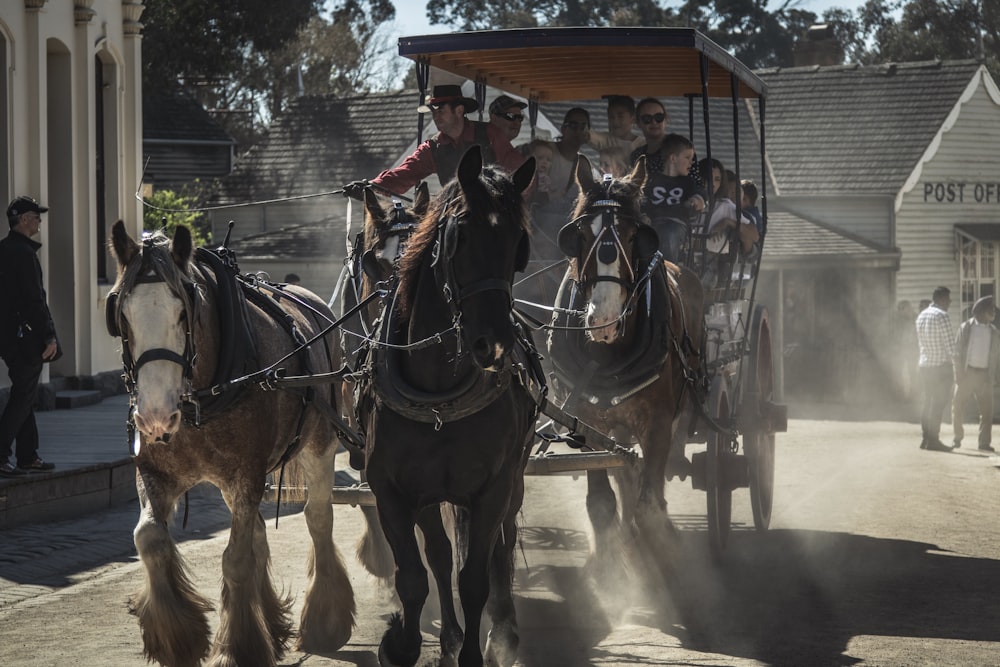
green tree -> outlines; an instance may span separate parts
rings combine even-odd
[[[984,63],[996,79],[1000,74],[1000,4],[992,0],[869,0],[854,14],[845,10],[830,10],[823,15],[833,26],[850,61],[865,64],[946,59],[975,59]]]
[[[144,199],[143,224],[145,232],[163,231],[170,237],[178,225],[185,225],[191,230],[194,243],[198,246],[208,246],[212,240],[210,226],[205,216],[200,212],[195,211],[199,204],[199,197],[194,194],[164,189],[156,190]]]
[[[396,16],[392,0],[282,0],[158,0],[150,3],[143,17],[144,86],[155,88],[182,87],[213,112],[243,147],[254,143],[270,118],[284,109],[290,99],[301,92],[313,94],[360,92],[389,87],[395,72],[379,72],[378,56],[388,49],[384,26]],[[329,19],[319,12],[330,3]]]

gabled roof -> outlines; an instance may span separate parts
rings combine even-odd
[[[764,267],[770,267],[814,269],[819,266],[833,265],[857,268],[884,268],[899,269],[900,252],[896,249],[883,247],[859,236],[787,212],[771,211],[768,215],[768,229],[764,242],[763,261]]]
[[[894,195],[899,192],[979,69],[975,61],[935,61],[871,66],[830,66],[764,69],[756,72],[770,89],[766,107],[765,142],[779,194],[823,194],[843,192]]]
[[[390,93],[377,93],[347,98],[305,96],[296,99],[282,115],[273,121],[264,140],[240,159],[232,174],[222,180],[215,203],[239,203],[318,193],[337,189],[354,180],[373,177],[393,164],[416,139],[418,94],[413,90]],[[423,137],[428,138],[428,127],[433,127],[428,120]]]
[[[143,141],[158,141],[202,143],[214,143],[230,145],[235,142],[223,128],[204,108],[198,101],[181,92],[163,93],[143,91]]]

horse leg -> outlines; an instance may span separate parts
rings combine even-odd
[[[224,497],[232,513],[230,539],[222,558],[223,580],[219,626],[208,667],[236,667],[243,665],[273,666],[283,652],[284,642],[290,633],[289,609],[291,600],[280,601],[271,585],[268,572],[268,554],[264,524],[258,510],[263,490],[258,483],[252,490],[249,483],[237,490],[223,489]],[[263,479],[263,473],[259,476],[248,474],[247,477]]]
[[[501,529],[510,497],[511,484],[494,483],[487,493],[481,495],[469,509],[469,540],[466,561],[459,575],[459,594],[464,614],[466,639],[459,654],[459,667],[481,667],[484,663],[479,641],[482,613],[490,593],[490,559]]]
[[[510,503],[494,548],[490,566],[490,594],[487,603],[487,612],[492,622],[486,645],[485,656],[486,664],[492,667],[511,667],[516,661],[519,644],[519,635],[513,596],[514,560],[517,535],[516,517],[521,507],[524,491],[523,476],[518,476],[515,481],[515,486]]]
[[[618,579],[617,575],[621,569],[623,546],[622,528],[617,511],[617,499],[606,470],[592,470],[587,472],[587,488],[586,507],[594,535],[594,558],[593,562],[595,579],[599,582],[608,582]]]
[[[455,664],[464,636],[457,618],[452,589],[453,554],[451,544],[441,516],[444,507],[435,505],[424,509],[417,515],[417,520],[424,537],[424,552],[436,582],[440,606],[442,626],[440,634],[441,658],[442,666]]]
[[[134,542],[146,575],[144,588],[129,600],[129,611],[138,617],[146,659],[175,667],[198,666],[209,651],[210,630],[206,615],[212,608],[211,604],[196,591],[187,574],[186,568],[168,529],[168,522],[173,513],[173,507],[182,490],[143,466],[140,461],[136,476],[136,483],[140,506],[139,520],[134,530]]]
[[[316,454],[307,446],[300,455],[307,478],[308,493],[303,512],[312,542],[308,564],[308,581],[300,621],[298,650],[309,653],[325,653],[335,651],[347,643],[353,631],[356,609],[353,589],[344,563],[332,535],[334,516],[331,500],[335,469],[334,463],[335,447],[329,445],[322,454]]]
[[[393,552],[396,565],[395,583],[396,591],[402,606],[402,612],[393,615],[380,643],[378,657],[381,667],[412,667],[420,657],[422,639],[420,625],[421,611],[429,591],[427,571],[422,562],[415,532],[417,510],[412,501],[399,495],[392,486],[374,489],[378,500],[378,511],[383,530]]]
[[[393,575],[395,566],[390,548],[378,519],[377,509],[373,506],[361,506],[362,515],[365,522],[365,530],[356,547],[356,555],[359,561],[370,574],[383,581],[387,582]],[[362,482],[367,478],[362,472]]]

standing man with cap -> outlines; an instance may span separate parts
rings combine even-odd
[[[943,412],[952,393],[955,353],[955,335],[947,311],[951,303],[950,291],[947,287],[939,286],[933,291],[931,304],[917,316],[916,328],[919,351],[918,373],[924,390],[923,408],[921,417],[922,435],[921,449],[950,452],[952,448],[940,442],[940,429]]]
[[[954,447],[960,447],[964,432],[963,419],[968,399],[975,395],[980,416],[978,440],[979,451],[994,452],[991,442],[994,409],[993,396],[993,383],[1000,370],[1000,333],[992,323],[997,313],[993,296],[985,296],[974,303],[972,310],[972,317],[961,324],[956,342],[955,376],[956,382],[953,400],[953,421]]]
[[[493,124],[468,120],[465,115],[480,108],[476,100],[463,96],[460,85],[438,85],[433,88],[433,94],[426,105],[417,108],[420,113],[431,113],[438,132],[423,143],[397,167],[382,172],[370,183],[401,195],[432,174],[437,174],[440,184],[444,185],[454,177],[460,160],[468,148],[477,144],[483,149],[483,164],[496,163],[512,172],[523,164],[525,157],[512,146],[505,132]],[[345,195],[361,199],[367,182],[353,182],[344,188]]]
[[[490,122],[504,132],[510,142],[514,141],[520,133],[521,127],[524,119],[523,110],[527,107],[527,103],[515,99],[507,95],[500,95],[489,105]]]
[[[7,366],[11,383],[9,399],[0,419],[0,476],[13,477],[32,472],[52,470],[55,466],[38,457],[39,436],[34,413],[37,390],[43,363],[56,359],[59,351],[55,328],[47,303],[40,263],[36,255],[42,244],[31,239],[40,229],[41,215],[49,210],[30,197],[18,196],[10,203],[6,211],[11,232],[0,243],[0,352]],[[16,439],[16,468],[9,460]]]

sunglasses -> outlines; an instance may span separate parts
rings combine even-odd
[[[524,120],[524,116],[520,114],[515,114],[504,112],[498,112],[494,115],[497,115],[507,120],[512,122],[516,122],[520,123]]]
[[[567,127],[573,130],[583,130],[587,129],[589,124],[583,121],[568,121],[563,123],[563,127]]]
[[[639,120],[644,124],[658,124],[663,122],[666,118],[666,113],[657,113],[655,114],[644,114],[639,117]]]

